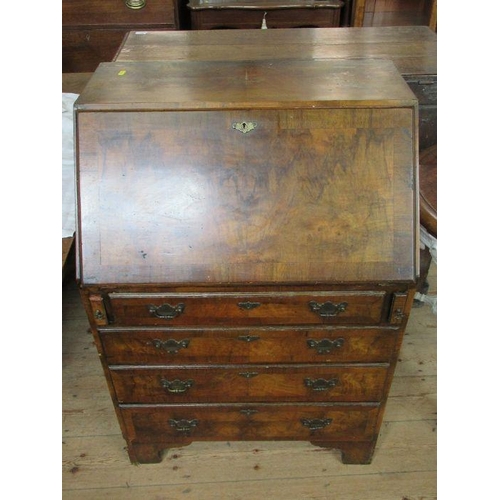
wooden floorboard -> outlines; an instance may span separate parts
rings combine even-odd
[[[198,442],[186,447],[166,450],[161,464],[130,465],[101,367],[76,286],[71,282],[63,287],[63,361],[62,495],[65,500],[129,499],[174,500],[259,500],[268,498],[274,500],[431,500],[437,498],[436,450],[437,446],[436,359],[436,316],[427,305],[413,310],[408,326],[373,461],[371,465],[344,465],[340,460],[340,452],[327,450],[302,442]],[[432,265],[429,277],[431,293],[436,293],[436,268]]]

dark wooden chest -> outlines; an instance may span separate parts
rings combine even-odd
[[[132,462],[158,462],[164,448],[188,444],[195,440],[306,440],[321,446],[341,449],[345,463],[370,463],[411,305],[418,267],[417,100],[390,61],[307,61],[221,62],[129,62],[101,64],[76,104],[78,207],[78,275],[82,296]]]
[[[325,27],[340,27],[341,10],[345,3],[341,0],[194,0],[190,0],[187,5],[190,13],[191,28],[197,30],[234,28],[238,29],[293,28],[310,27],[314,28]]]
[[[132,30],[174,30],[180,28],[180,0],[62,0],[62,73],[83,72],[93,72],[101,62],[112,60],[119,48],[126,34]]]

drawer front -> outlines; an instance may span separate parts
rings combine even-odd
[[[221,325],[236,326],[240,325],[333,324],[375,324],[380,323],[386,292],[318,293],[297,293],[289,292],[281,294],[247,294],[217,293],[207,294],[196,293],[190,294],[125,294],[113,293],[109,294],[113,323],[118,326],[159,326],[203,325],[210,326]]]
[[[218,440],[314,440],[361,441],[371,439],[375,431],[379,405],[366,403],[357,405],[345,404],[259,404],[248,404],[227,405],[176,405],[160,406],[148,405],[128,406],[124,405],[120,407],[128,433],[134,442],[153,443],[199,440],[213,441]]]
[[[362,329],[326,327],[309,328],[305,327],[287,328],[248,328],[223,330],[217,329],[185,329],[177,328],[166,330],[147,329],[143,330],[106,329],[100,330],[100,336],[108,364],[113,365],[125,364],[134,365],[193,364],[256,363],[303,363],[368,362],[373,363],[390,362],[398,339],[398,330],[394,328],[366,328]]]
[[[381,400],[387,373],[387,366],[365,366],[361,367],[324,365],[320,366],[301,365],[297,366],[274,366],[241,365],[232,367],[162,368],[128,368],[110,370],[118,401],[122,403],[220,402],[225,403],[271,401],[289,402],[320,401],[343,401],[364,402]]]
[[[266,11],[263,9],[212,9],[191,11],[191,18],[194,29],[215,29],[226,28],[241,29],[258,29],[262,26],[264,15],[268,29],[277,28],[289,28],[312,27],[318,28],[325,27],[338,27],[340,24],[340,8],[324,9],[310,8],[312,9],[293,9],[271,10]]]
[[[173,0],[146,0],[143,8],[136,9],[128,7],[126,2],[122,0],[89,0],[85,1],[63,0],[62,7],[62,20],[63,26],[114,26],[126,24],[130,24],[135,26],[146,25],[150,25],[175,26],[175,9]],[[134,5],[133,1],[127,3]]]

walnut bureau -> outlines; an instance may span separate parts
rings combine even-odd
[[[201,440],[305,440],[320,446],[341,450],[344,463],[370,463],[373,454],[412,301],[418,270],[418,179],[417,174],[418,102],[391,61],[249,61],[245,62],[126,62],[101,64],[75,104],[78,194],[77,279],[131,462],[160,462],[163,450]]]

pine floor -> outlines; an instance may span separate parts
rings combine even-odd
[[[304,442],[230,442],[196,443],[186,447],[166,450],[163,463],[148,465],[131,465],[128,458],[83,308],[75,284],[71,282],[63,287],[63,364],[62,495],[63,500],[137,499],[158,500],[306,500],[429,500],[437,498],[436,363],[437,318],[427,305],[412,312],[372,465],[343,465],[340,460],[340,453],[313,446]],[[429,277],[432,295],[437,293],[436,267],[432,265]]]

